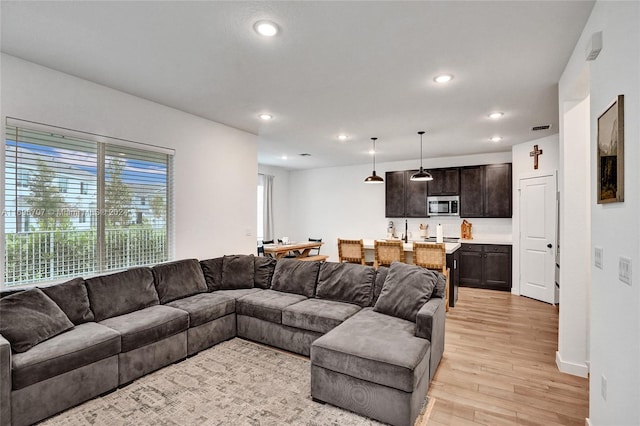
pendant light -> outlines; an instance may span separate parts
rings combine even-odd
[[[375,166],[375,156],[376,154],[375,149],[375,145],[377,138],[378,137],[372,137],[373,145],[373,170],[372,175],[367,177],[364,181],[366,183],[383,183],[384,181],[382,177],[376,175]]]
[[[411,176],[410,179],[412,181],[429,181],[434,180],[432,176],[429,172],[425,171],[422,165],[423,155],[422,151],[423,145],[422,137],[425,132],[420,130],[418,133],[420,136],[420,142],[421,152],[420,156],[421,158],[420,167],[419,171]]]

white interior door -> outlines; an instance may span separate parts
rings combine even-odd
[[[556,197],[557,191],[555,174],[536,177],[521,178],[519,182],[520,194],[520,291],[521,295],[533,298],[548,303],[555,303],[555,256],[557,247],[556,238],[557,215],[556,210]]]

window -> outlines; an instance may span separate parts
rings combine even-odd
[[[159,263],[170,259],[170,216],[172,152],[166,149],[116,140],[110,143],[95,140],[93,135],[70,131],[61,136],[56,128],[25,129],[8,123],[6,128],[5,169],[5,228],[4,287],[101,273],[135,266]],[[142,198],[151,200],[143,215],[137,208],[135,201]]]
[[[66,177],[59,177],[58,179],[58,183],[59,191],[62,193],[68,193],[68,178]]]

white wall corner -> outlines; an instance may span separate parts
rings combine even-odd
[[[561,356],[559,350],[556,353],[556,364],[559,370],[564,373],[585,378],[588,378],[589,371],[589,367],[587,363],[581,363],[570,362],[563,360]]]

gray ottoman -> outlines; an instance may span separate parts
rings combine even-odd
[[[314,342],[311,348],[311,394],[314,400],[325,402],[392,425],[412,425],[419,414],[425,401],[430,379],[430,341],[415,336],[416,323],[379,313],[367,308],[359,312]]]

